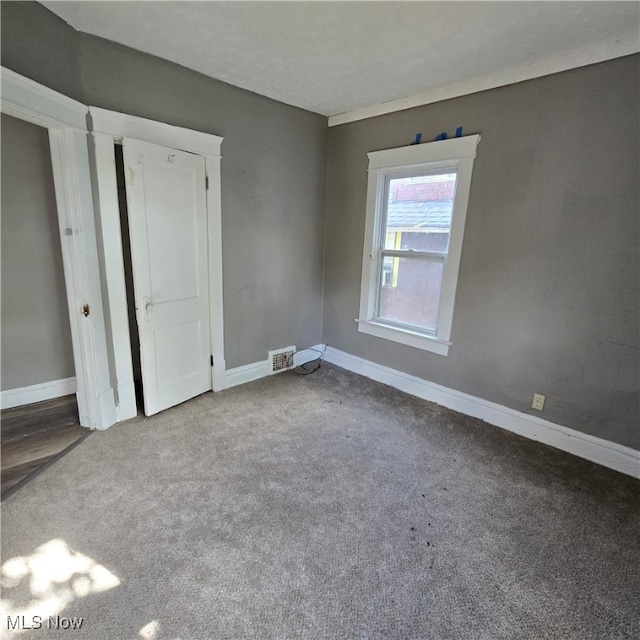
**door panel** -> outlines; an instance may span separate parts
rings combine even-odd
[[[206,196],[205,187],[205,160],[200,156],[126,138],[123,143],[137,321],[139,326],[145,415],[151,415],[211,389],[211,371],[210,366]]]

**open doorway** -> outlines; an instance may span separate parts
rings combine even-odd
[[[2,394],[2,496],[27,480],[90,432],[80,427],[76,397],[76,383],[72,341],[48,131],[38,125],[3,114],[1,118],[2,176],[2,304],[1,308],[2,346],[1,384]]]

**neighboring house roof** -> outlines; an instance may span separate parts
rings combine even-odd
[[[440,200],[438,201],[406,201],[389,203],[387,211],[387,228],[397,228],[421,230],[426,229],[448,229],[450,225],[453,200]]]

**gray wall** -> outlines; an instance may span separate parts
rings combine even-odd
[[[266,359],[268,350],[295,344],[301,348],[321,341],[321,314],[327,119],[209,78],[172,63],[93,36],[77,33],[40,5],[17,3],[6,12],[3,2],[2,27],[2,64],[64,93],[75,83],[81,87],[80,95],[73,95],[85,103],[223,136],[222,159],[223,261],[225,324],[225,353],[227,369]],[[56,64],[71,51],[80,52],[65,72],[64,64]],[[50,76],[41,67],[55,67]],[[68,40],[59,42],[62,31]]]
[[[80,81],[79,44],[78,34],[74,29],[36,2],[4,2],[0,2],[0,13],[2,65],[43,85],[51,88],[77,100],[83,99]]]
[[[539,79],[329,129],[324,314],[324,337],[330,346],[381,364],[590,434],[640,449],[639,406],[639,125],[639,59],[636,55]],[[428,142],[443,130],[452,134],[460,124],[466,134],[482,134],[473,176],[449,357],[444,357],[358,333],[353,319],[358,316],[367,177],[367,152],[407,145],[419,131]],[[534,391],[547,395],[544,413],[529,408]]]
[[[92,36],[78,34],[38,4],[2,2],[2,64],[83,102],[224,136],[222,169],[225,335],[228,368],[264,359],[267,350],[293,343],[305,347],[321,339],[322,263],[325,245],[324,338],[333,347],[528,413],[534,390],[548,395],[543,418],[639,449],[638,242],[638,55],[545,78],[329,129],[326,235],[324,243],[326,131],[324,118],[213,80],[171,63]],[[453,345],[447,358],[359,334],[353,321],[358,311],[365,204],[367,151],[407,145],[419,131],[425,140],[460,125],[483,136],[474,175],[453,327]]]
[[[326,119],[322,117],[208,78],[179,66],[93,36],[81,35],[83,97],[86,103],[222,136],[222,199],[225,355],[228,368],[264,360],[268,350],[293,344],[302,347],[317,344],[321,339],[321,312],[326,150]]]
[[[2,277],[1,300],[1,390],[7,390],[75,376],[74,367],[51,163],[47,130],[4,115],[0,118],[2,147],[1,236],[1,263]]]

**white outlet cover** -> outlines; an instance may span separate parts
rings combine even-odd
[[[542,411],[544,407],[545,399],[546,399],[544,395],[536,393],[534,393],[532,404],[532,408]]]

